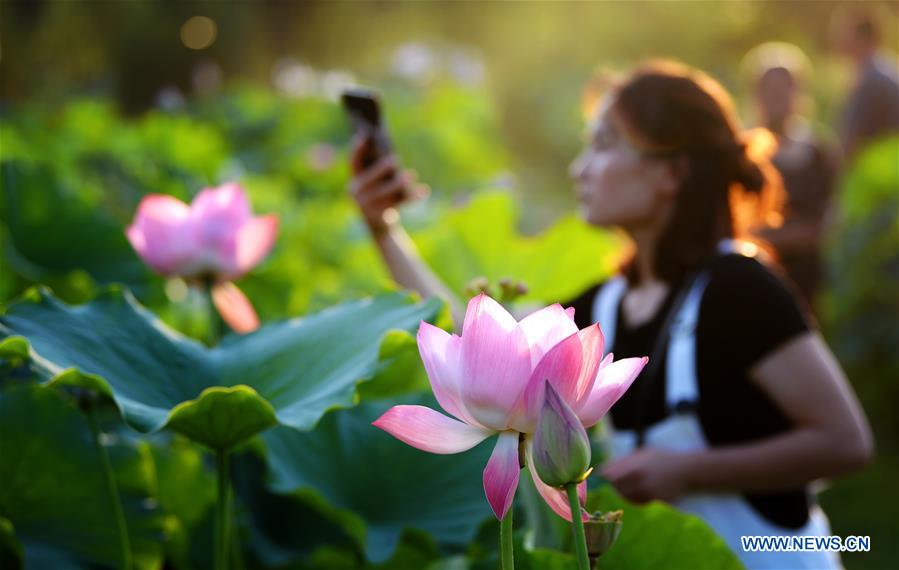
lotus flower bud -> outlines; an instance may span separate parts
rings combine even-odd
[[[563,487],[569,484],[578,483],[584,480],[590,471],[591,451],[590,442],[585,429],[576,414],[557,393],[548,381],[545,386],[545,398],[538,416],[533,444],[534,462],[537,474],[544,483],[553,487]]]

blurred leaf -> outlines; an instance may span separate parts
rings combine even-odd
[[[739,569],[744,568],[736,556],[716,533],[699,518],[680,512],[673,507],[660,502],[652,502],[644,506],[639,506],[629,503],[616,494],[609,485],[605,485],[596,492],[589,495],[587,506],[588,511],[624,509],[622,532],[612,548],[599,559],[600,568],[611,570],[620,569],[636,570],[661,568],[692,570],[696,568],[699,560],[704,569]]]
[[[22,568],[23,564],[23,553],[22,546],[15,535],[15,531],[11,522],[7,518],[0,517],[0,567],[4,568],[15,569]]]
[[[380,359],[390,362],[378,374],[359,388],[360,397],[363,401],[407,394],[429,390],[430,386],[418,349],[416,339],[406,334],[393,331],[387,334],[381,344]]]
[[[384,98],[387,127],[394,136],[398,153],[406,168],[415,169],[424,180],[445,196],[478,190],[488,186],[508,169],[509,160],[504,145],[500,144],[497,113],[491,100],[484,92],[459,86],[450,82],[441,82],[425,90],[417,91],[404,86],[386,93]]]
[[[899,432],[899,417],[893,411],[893,404],[899,397],[899,363],[895,349],[899,344],[899,295],[899,209],[899,137],[891,137],[872,145],[859,154],[844,180],[844,185],[838,196],[840,217],[828,236],[827,261],[831,272],[830,288],[822,302],[828,340],[851,379],[872,421],[880,446],[895,444],[895,434]]]
[[[216,481],[214,473],[204,465],[204,454],[199,447],[185,438],[174,437],[165,442],[155,443],[150,446],[156,468],[156,477],[158,485],[158,498],[161,508],[170,515],[172,524],[169,539],[165,545],[167,558],[176,562],[178,567],[188,567],[190,539],[207,513],[212,510],[215,501]]]
[[[118,534],[92,434],[85,417],[56,390],[35,385],[12,388],[0,394],[0,517],[8,518],[24,548],[26,567],[74,567],[100,564],[114,567],[119,561]],[[161,562],[160,549],[165,527],[165,520],[155,503],[152,459],[145,445],[133,446],[119,440],[107,445],[127,519],[135,566],[139,568],[157,568]]]
[[[29,346],[27,340],[22,337],[11,336],[0,340],[0,358],[11,360],[12,359],[27,359],[29,356]]]
[[[196,177],[200,182],[210,186],[218,181],[218,175],[228,155],[227,145],[221,132],[212,125],[202,123],[194,120],[190,117],[153,112],[146,115],[137,126],[141,149],[155,162],[172,170],[176,176]]]
[[[154,432],[167,426],[211,447],[228,448],[274,424],[309,430],[330,408],[351,406],[357,400],[356,385],[374,375],[382,365],[378,358],[381,338],[390,330],[413,332],[421,320],[435,320],[442,303],[436,299],[414,304],[407,295],[397,293],[344,304],[304,318],[266,324],[256,332],[243,336],[231,335],[211,350],[166,328],[126,292],[111,288],[88,304],[75,307],[65,305],[44,290],[33,290],[0,317],[0,339],[17,334],[29,339],[35,358],[52,364],[53,378],[44,378],[54,385],[73,385],[89,388],[114,398],[126,422],[139,431]]]
[[[512,197],[502,193],[479,194],[464,208],[451,212],[438,224],[413,236],[430,266],[460,295],[469,281],[481,275],[494,284],[504,278],[523,281],[529,290],[521,301],[559,302],[569,299],[615,271],[620,242],[610,234],[592,229],[572,217],[564,218],[538,236],[522,236],[516,229],[518,210]]]
[[[483,491],[482,473],[493,447],[490,440],[465,453],[449,456],[429,454],[410,447],[371,425],[394,402],[369,402],[348,410],[340,410],[325,416],[315,431],[304,433],[278,427],[261,436],[266,443],[272,490],[279,493],[293,493],[304,500],[313,500],[317,497],[342,520],[348,533],[363,547],[367,558],[374,562],[381,562],[391,557],[405,529],[413,529],[428,533],[444,548],[460,550],[473,538],[480,523],[491,516]],[[419,399],[410,402],[434,403]]]
[[[524,533],[519,529],[513,534],[514,565],[517,570],[570,570],[577,567],[574,557],[571,553],[545,548],[526,548],[524,544]],[[490,534],[491,541],[487,549],[480,548],[486,535],[479,537],[479,542],[469,548],[468,554],[446,558],[427,565],[426,570],[493,570],[499,567],[498,530]]]
[[[262,567],[280,567],[301,561],[311,560],[321,548],[329,548],[340,552],[340,556],[349,558],[353,565],[359,558],[351,537],[342,526],[341,519],[328,512],[328,508],[320,499],[304,500],[271,492],[265,484],[266,469],[262,459],[254,453],[243,453],[234,457],[232,470],[236,496],[246,517],[248,538],[247,548]]]
[[[4,189],[0,193],[0,208],[5,212],[8,235],[5,257],[15,271],[33,281],[50,281],[62,278],[76,298],[83,299],[93,293],[93,280],[102,283],[123,282],[142,291],[146,291],[151,275],[125,238],[122,224],[109,211],[102,199],[88,199],[83,187],[59,179],[52,169],[38,165],[4,161],[0,165],[0,178]]]

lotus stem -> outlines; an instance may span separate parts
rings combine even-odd
[[[108,453],[101,440],[101,434],[96,415],[96,403],[90,400],[86,406],[86,413],[95,443],[112,508],[119,538],[121,569],[130,570],[132,566],[130,543],[126,521]]]
[[[203,281],[203,288],[206,294],[206,303],[208,314],[208,334],[207,343],[211,348],[217,345],[224,333],[224,324],[215,304],[213,296],[213,289],[216,283],[212,277],[206,277]]]
[[[572,514],[572,533],[576,556],[579,570],[590,570],[590,564],[587,551],[583,522],[581,515],[581,509],[577,489],[577,483],[570,483],[565,486]]]
[[[501,570],[514,570],[513,528],[513,508],[511,505],[500,523],[500,543],[501,547],[500,558],[500,564]]]
[[[230,505],[229,470],[229,451],[225,449],[216,450],[217,458],[218,492],[217,503],[215,553],[215,570],[228,570],[228,556],[230,551],[229,540]]]

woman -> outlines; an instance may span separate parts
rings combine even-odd
[[[663,500],[705,518],[749,568],[832,568],[841,565],[835,552],[743,552],[740,535],[829,535],[829,528],[809,489],[811,482],[861,468],[873,455],[870,429],[841,369],[791,292],[757,256],[759,247],[735,240],[775,217],[782,197],[774,170],[764,157],[767,136],[741,137],[729,96],[705,74],[667,61],[642,66],[605,97],[592,128],[590,143],[571,166],[584,219],[598,226],[619,226],[630,236],[635,250],[619,276],[591,288],[571,302],[579,328],[599,321],[617,358],[650,354],[650,365],[611,411],[612,458],[601,472],[624,496],[633,501]],[[350,188],[396,281],[425,295],[453,297],[416,254],[392,207],[407,197],[421,195],[410,173],[399,173],[393,156],[365,170],[357,167],[365,142],[355,146],[355,175]],[[462,313],[459,301],[451,301],[455,316]]]

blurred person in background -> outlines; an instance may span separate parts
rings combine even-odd
[[[631,501],[663,500],[706,520],[749,568],[839,568],[839,555],[828,552],[743,552],[740,535],[830,535],[829,523],[816,502],[811,483],[859,469],[871,459],[873,446],[869,425],[838,363],[790,289],[767,267],[758,246],[746,240],[778,211],[782,196],[778,176],[768,160],[774,144],[767,132],[741,133],[730,98],[720,85],[703,73],[670,61],[646,64],[612,87],[593,117],[588,144],[571,166],[583,217],[590,225],[620,227],[631,239],[633,250],[617,275],[562,305],[575,307],[574,320],[580,329],[599,321],[606,336],[605,353],[614,349],[616,359],[650,354],[650,364],[610,411],[611,458],[600,473]],[[371,140],[354,142],[350,190],[395,281],[426,296],[440,295],[449,300],[458,329],[465,308],[421,259],[402,226],[396,207],[425,193],[391,155],[366,168],[361,164]]]
[[[794,45],[772,42],[755,47],[744,59],[744,64],[753,78],[755,102],[760,124],[776,137],[777,149],[771,161],[780,173],[786,193],[783,224],[777,227],[766,228],[758,234],[776,250],[780,262],[790,279],[794,282],[805,301],[814,312],[822,275],[821,242],[831,205],[837,170],[837,152],[814,133],[809,120],[799,114],[802,97],[802,81],[807,78],[811,66],[805,54]]]
[[[896,26],[896,17],[888,12],[884,6],[871,3],[855,3],[846,5],[835,13],[836,42],[840,51],[852,61],[856,74],[855,82],[843,110],[841,134],[845,156],[850,161],[871,142],[886,136],[899,134],[899,63],[894,55],[881,50],[881,22],[892,22]]]

